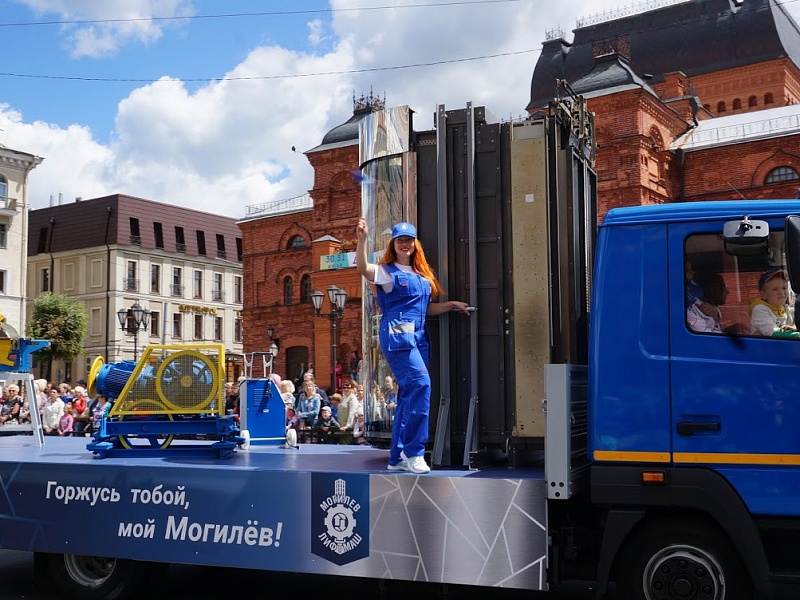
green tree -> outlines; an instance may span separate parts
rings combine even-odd
[[[34,299],[32,317],[27,327],[27,336],[36,339],[45,339],[50,341],[50,346],[37,352],[36,357],[45,367],[45,378],[50,379],[52,360],[72,360],[83,351],[83,342],[88,330],[88,317],[83,303],[60,294],[45,293]]]

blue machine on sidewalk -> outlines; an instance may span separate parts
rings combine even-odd
[[[94,361],[88,378],[90,395],[101,393],[114,403],[107,416],[103,418],[87,448],[102,458],[115,455],[130,455],[154,456],[165,450],[172,456],[177,452],[192,454],[211,453],[223,458],[230,456],[245,440],[239,436],[240,429],[233,415],[225,415],[223,390],[225,349],[221,344],[188,344],[184,345],[149,345],[138,362],[128,361],[105,364],[100,356]]]

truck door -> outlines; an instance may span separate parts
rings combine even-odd
[[[782,219],[768,220],[770,226],[769,253],[750,256],[733,256],[725,251],[721,235],[723,223],[710,224],[701,232],[696,224],[671,224],[669,234],[669,267],[672,428],[672,459],[675,465],[706,465],[724,475],[736,488],[753,514],[776,515],[800,515],[800,406],[800,340],[750,334],[750,302],[760,297],[759,280],[768,269],[778,269],[776,277],[783,277],[779,270],[784,268]],[[704,296],[718,295],[720,326],[717,330],[689,306],[697,289],[702,289]],[[687,272],[695,283],[687,284]]]

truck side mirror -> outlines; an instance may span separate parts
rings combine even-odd
[[[790,215],[786,217],[785,224],[784,240],[788,274],[794,293],[800,293],[800,216],[794,215]]]
[[[724,249],[730,254],[738,256],[761,254],[766,254],[768,249],[769,235],[769,225],[766,221],[752,220],[746,215],[739,221],[730,221],[725,223],[723,229]]]

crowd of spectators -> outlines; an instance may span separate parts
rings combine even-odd
[[[99,427],[103,415],[108,413],[112,403],[100,393],[93,398],[88,397],[85,381],[80,380],[74,385],[64,382],[55,384],[44,379],[33,380],[33,388],[39,413],[39,421],[45,435],[62,436],[91,436]],[[0,434],[4,427],[15,430],[22,426],[30,426],[32,422],[30,398],[24,382],[7,382],[2,388],[0,406]]]

